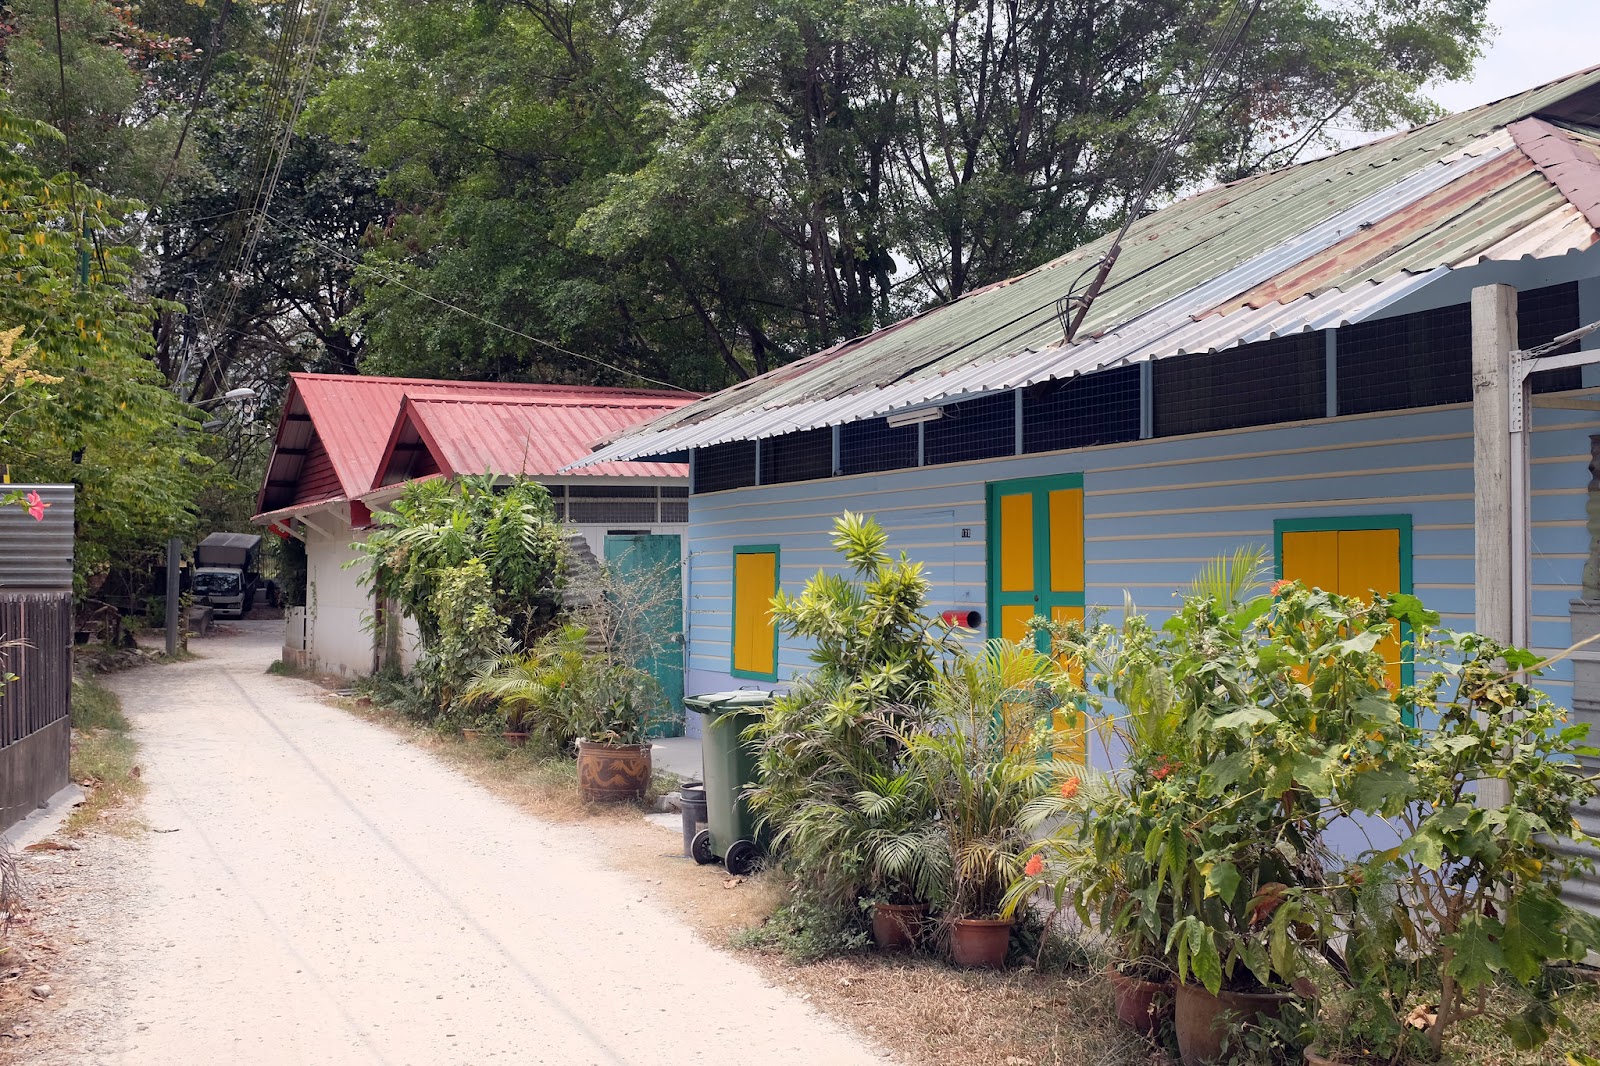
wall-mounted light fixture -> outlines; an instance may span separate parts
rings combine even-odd
[[[886,415],[887,425],[892,428],[896,428],[934,421],[944,417],[944,411],[942,407],[926,407],[922,408],[895,412]]]

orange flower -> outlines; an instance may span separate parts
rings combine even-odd
[[[1075,797],[1078,793],[1080,788],[1080,780],[1074,776],[1066,780],[1061,787],[1061,794],[1064,798],[1071,799]]]
[[[1161,756],[1159,762],[1151,772],[1151,776],[1158,781],[1164,780],[1174,771],[1180,767],[1181,763],[1170,760],[1165,756]]]
[[[1280,579],[1273,584],[1270,589],[1271,596],[1277,597],[1284,589],[1293,584],[1292,579]]]
[[[1024,869],[1025,875],[1029,877],[1035,877],[1042,873],[1044,868],[1044,863],[1040,854],[1035,853],[1028,861]]]

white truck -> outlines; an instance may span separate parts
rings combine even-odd
[[[210,606],[216,616],[244,617],[253,604],[260,579],[258,567],[261,537],[254,534],[216,532],[206,536],[197,547],[191,585],[191,592],[194,604]]]

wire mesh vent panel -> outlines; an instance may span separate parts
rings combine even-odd
[[[895,428],[889,427],[883,418],[842,425],[841,430],[840,453],[840,467],[843,474],[855,474],[913,467],[917,465],[918,426],[914,425]]]
[[[686,523],[688,519],[688,505],[686,501],[669,501],[662,501],[660,512],[660,522],[665,523]]]
[[[1015,393],[1009,392],[947,405],[941,418],[924,424],[924,461],[928,465],[969,461],[1015,454]]]
[[[663,499],[686,499],[689,494],[688,488],[683,486],[662,486],[660,490],[660,494]]]
[[[600,484],[596,485],[571,485],[568,490],[568,497],[594,499],[656,499],[658,492],[657,487],[652,485],[627,485]]]
[[[765,485],[826,478],[831,477],[833,472],[832,428],[822,428],[783,435],[763,440],[761,447],[761,483]]]
[[[600,523],[633,522],[653,524],[657,521],[657,505],[655,499],[645,500],[631,499],[621,500],[575,499],[568,501],[567,517],[570,522],[593,524]]]
[[[1215,431],[1319,417],[1326,413],[1326,379],[1325,342],[1321,333],[1308,333],[1253,344],[1213,354],[1183,356],[1156,361],[1153,368],[1154,435],[1165,436]]]
[[[1023,451],[1031,453],[1083,447],[1138,439],[1140,430],[1140,371],[1138,366],[1121,367],[1063,380],[1042,383],[1025,390],[1023,404]]]
[[[1575,329],[1581,324],[1577,283],[1568,283],[1520,293],[1518,301],[1518,347],[1528,349],[1549,342],[1559,335]],[[1531,392],[1540,393],[1574,390],[1582,387],[1582,367],[1533,372],[1529,379]],[[1572,342],[1549,354],[1562,354],[1578,350],[1580,342]]]
[[[734,441],[694,450],[693,493],[706,493],[755,485],[756,444],[752,441]]]

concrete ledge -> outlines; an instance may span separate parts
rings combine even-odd
[[[52,835],[63,825],[73,809],[85,797],[82,789],[75,783],[70,783],[49,797],[44,807],[36,809],[0,835],[15,851],[19,851]]]

